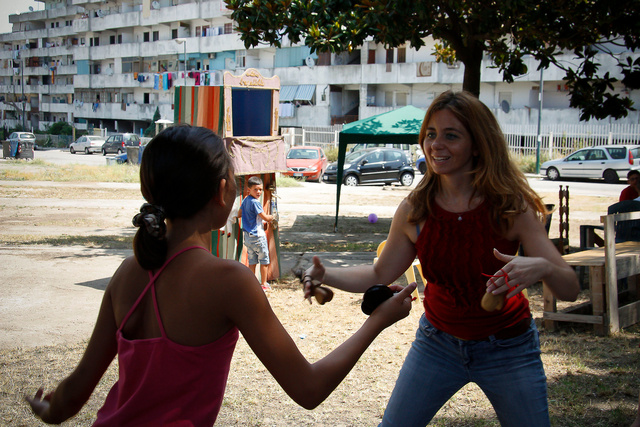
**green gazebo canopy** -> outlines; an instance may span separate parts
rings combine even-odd
[[[339,135],[339,145],[337,179],[336,213],[334,231],[337,231],[340,196],[347,145],[361,143],[418,144],[418,137],[425,114],[424,110],[411,106],[406,106],[401,108],[344,125],[343,129]]]

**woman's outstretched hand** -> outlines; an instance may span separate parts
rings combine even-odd
[[[504,267],[494,274],[487,282],[487,292],[498,294],[509,291],[506,297],[509,298],[541,280],[546,275],[545,263],[541,263],[542,258],[529,257],[523,256],[512,256],[503,254],[494,248],[494,255],[497,259],[505,262]]]
[[[41,419],[46,422],[46,416],[48,413],[50,405],[50,400],[52,396],[52,392],[48,394],[43,397],[43,390],[41,387],[36,393],[33,398],[26,396],[25,395],[25,399],[29,404],[34,414]]]

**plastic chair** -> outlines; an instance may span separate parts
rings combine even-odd
[[[426,284],[419,261],[416,257],[411,266],[405,271],[405,275],[408,284],[416,281],[416,277],[414,271],[415,266],[423,280],[423,283]],[[377,248],[376,255],[373,262],[376,263],[383,249],[386,244],[386,239],[379,244]],[[417,302],[420,303],[420,295],[417,286],[411,296],[415,297]]]

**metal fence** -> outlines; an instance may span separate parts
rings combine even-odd
[[[602,125],[579,124],[575,125],[545,125],[540,128],[540,146],[541,156],[551,159],[561,157],[582,147],[601,145],[626,144],[640,144],[640,124],[616,124]],[[321,127],[286,128],[287,142],[289,146],[317,145],[326,150],[338,147],[339,133],[342,129],[342,125]],[[538,136],[538,125],[501,125],[502,129],[511,152],[517,156],[536,156]]]
[[[36,144],[40,147],[44,147],[67,148],[73,140],[72,136],[64,135],[37,134],[36,134]]]
[[[287,143],[291,146],[301,146],[308,145],[319,146],[325,150],[336,148],[338,147],[338,142],[339,134],[342,129],[342,125],[334,125],[332,126],[318,127],[288,128],[287,130],[290,137]]]
[[[540,154],[551,159],[564,156],[578,149],[590,146],[624,144],[640,144],[640,124],[621,124],[599,125],[580,124],[576,125],[547,125],[541,126],[540,135]],[[534,125],[503,125],[502,129],[511,152],[517,156],[527,156],[536,154],[538,135],[538,127]]]

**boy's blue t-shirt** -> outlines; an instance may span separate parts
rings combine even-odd
[[[258,236],[259,230],[263,230],[262,227],[258,227],[258,215],[263,212],[263,207],[259,200],[250,195],[248,195],[243,201],[241,205],[242,217],[242,228],[243,230]]]

